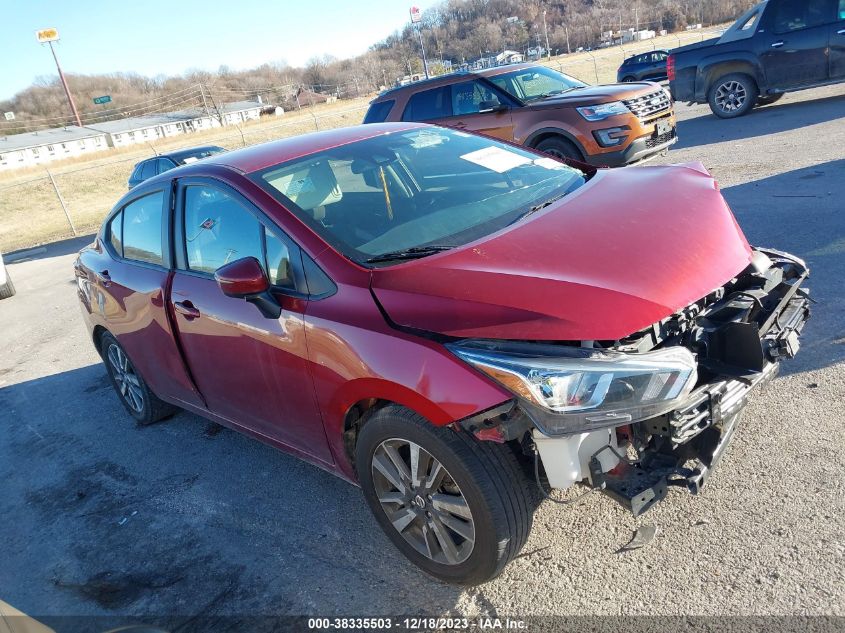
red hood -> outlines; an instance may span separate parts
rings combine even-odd
[[[439,254],[373,271],[371,287],[390,318],[399,325],[455,336],[531,340],[615,340],[645,328],[710,293],[749,266],[750,248],[714,181],[701,164],[600,170],[588,183],[558,203],[482,240]]]

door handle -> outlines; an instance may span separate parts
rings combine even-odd
[[[458,128],[462,128],[462,129],[467,127],[467,125],[466,123],[461,121],[462,122],[456,122],[454,125],[454,127]]]
[[[190,319],[193,318],[200,318],[200,311],[196,308],[194,306],[191,301],[187,300],[185,301],[175,302],[174,307],[175,311],[185,316]]]
[[[94,274],[98,281],[105,287],[109,287],[112,281],[107,269],[99,272],[95,272]]]
[[[774,43],[770,46],[773,48],[779,48],[783,46],[784,46],[784,41],[779,41]]]

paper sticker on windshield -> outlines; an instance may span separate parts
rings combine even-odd
[[[190,156],[192,157],[187,157],[183,159],[183,163],[185,164],[189,164],[197,161],[199,159],[196,157]]]
[[[533,161],[535,165],[549,169],[557,170],[566,169],[568,166],[554,159],[550,158],[538,158]]]
[[[494,146],[462,155],[461,158],[470,162],[474,163],[498,173],[502,173],[519,166],[527,164],[532,162],[532,160],[516,153]]]

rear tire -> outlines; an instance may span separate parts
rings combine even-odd
[[[173,415],[178,411],[177,407],[161,400],[151,391],[131,360],[112,334],[104,332],[101,338],[100,350],[111,383],[128,413],[141,425],[148,425]]]
[[[708,101],[712,112],[719,118],[735,118],[747,114],[754,106],[757,101],[759,92],[756,84],[750,76],[738,72],[721,77],[714,82],[708,93]]]
[[[0,300],[12,297],[16,294],[16,290],[14,285],[11,279],[7,276],[6,284],[0,285]]]
[[[557,158],[570,159],[583,162],[584,158],[580,150],[569,140],[558,136],[554,136],[545,139],[536,145],[535,149],[548,154]]]
[[[355,455],[360,483],[369,506],[379,524],[397,548],[412,562],[429,574],[445,582],[464,585],[476,585],[496,577],[520,551],[528,537],[532,521],[532,504],[527,481],[513,453],[508,446],[478,440],[464,431],[434,426],[423,417],[400,406],[390,405],[378,411],[363,426],[357,440]]]

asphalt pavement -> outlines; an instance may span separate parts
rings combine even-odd
[[[8,266],[19,293],[0,305],[0,599],[33,616],[102,615],[130,621],[152,616],[196,616],[429,614],[496,615],[561,614],[844,615],[845,611],[845,272],[845,86],[788,95],[780,102],[733,121],[716,120],[705,106],[678,106],[680,142],[660,163],[700,161],[713,172],[750,241],[798,254],[811,265],[813,297],[818,301],[798,358],[784,365],[782,375],[754,397],[724,459],[699,497],[672,491],[666,501],[637,521],[600,493],[567,507],[544,502],[535,514],[533,531],[523,553],[497,580],[476,588],[458,589],[430,579],[403,558],[380,531],[357,488],[281,452],[185,412],[152,427],[136,427],[112,391],[80,318],[71,265],[73,254],[87,239],[54,244]],[[643,549],[619,553],[637,525],[656,524],[658,536]]]

